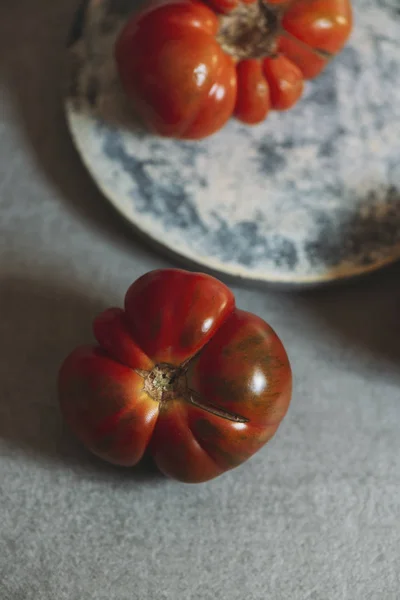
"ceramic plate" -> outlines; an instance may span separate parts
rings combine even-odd
[[[113,59],[114,42],[127,17],[138,5],[135,0],[88,0],[81,8],[74,24],[68,49],[67,117],[76,147],[93,178],[106,197],[124,217],[151,240],[194,267],[252,282],[299,285],[316,284],[358,275],[380,267],[400,257],[400,11],[397,0],[356,0],[355,5],[355,30],[347,47],[329,66],[320,78],[307,84],[305,96],[296,108],[287,113],[274,113],[261,125],[249,128],[233,120],[219,133],[201,142],[174,141],[149,135],[135,122],[119,84]]]

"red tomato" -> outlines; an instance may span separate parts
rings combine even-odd
[[[115,49],[116,62],[122,84],[135,110],[149,129],[158,135],[187,139],[198,139],[206,137],[221,129],[233,115],[246,124],[254,124],[264,120],[269,111],[272,97],[272,109],[281,110],[292,106],[300,99],[304,80],[318,75],[332,57],[341,50],[350,35],[352,27],[351,0],[209,0],[208,5],[198,0],[158,0],[130,18],[118,38]]]
[[[117,308],[108,309],[95,320],[93,329],[98,344],[79,348],[67,357],[59,372],[59,396],[61,409],[67,423],[92,452],[109,462],[125,466],[138,464],[147,448],[151,452],[158,467],[164,474],[185,482],[202,482],[212,479],[246,461],[274,435],[288,408],[291,399],[292,379],[289,361],[282,343],[268,324],[255,315],[236,308],[233,295],[227,287],[211,276],[171,269],[150,272],[133,283],[126,294],[124,310]]]

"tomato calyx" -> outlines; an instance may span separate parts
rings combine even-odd
[[[177,367],[166,363],[161,363],[154,366],[151,371],[135,370],[144,380],[144,391],[148,394],[155,400],[160,403],[166,402],[177,397],[185,397],[188,389],[186,378],[185,369],[181,367]]]
[[[277,51],[277,39],[280,32],[283,13],[282,7],[267,6],[263,0],[256,0],[256,2],[249,4],[240,3],[237,7],[230,12],[219,16],[220,27],[217,36],[217,41],[225,52],[236,60],[256,59],[269,57],[275,55]]]
[[[136,369],[136,371],[144,380],[144,391],[152,398],[159,403],[163,404],[172,400],[177,399],[183,400],[209,413],[227,420],[239,423],[247,423],[248,419],[239,415],[223,409],[211,403],[207,402],[196,392],[189,387],[186,376],[189,360],[178,367],[167,363],[162,363],[155,365],[151,371]]]

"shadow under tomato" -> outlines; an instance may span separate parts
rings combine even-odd
[[[132,480],[138,482],[163,478],[151,460],[147,456],[138,467],[129,469],[114,467],[93,456],[76,439],[64,424],[58,407],[56,385],[58,369],[64,358],[75,346],[92,341],[91,323],[94,316],[105,307],[98,302],[92,301],[81,291],[71,289],[61,283],[10,278],[0,281],[0,300],[1,310],[0,333],[0,378],[2,392],[0,396],[0,435],[5,445],[24,452],[30,460],[64,464],[86,477]]]

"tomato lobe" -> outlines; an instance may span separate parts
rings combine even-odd
[[[269,58],[264,60],[263,67],[264,72],[269,85],[272,107],[276,110],[286,110],[294,106],[298,101],[303,93],[304,83],[302,72],[296,65],[284,56],[280,55],[275,58]]]
[[[252,59],[240,62],[237,67],[238,87],[238,91],[235,109],[235,116],[242,121],[249,124],[255,124],[264,120],[268,113],[270,108],[270,91],[266,80],[263,74],[260,61]]]

